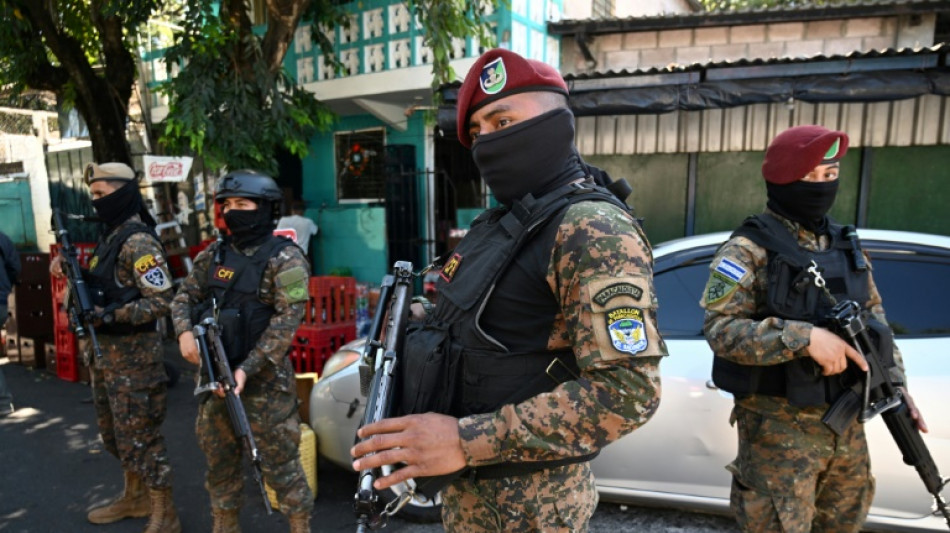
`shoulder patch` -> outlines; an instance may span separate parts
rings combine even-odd
[[[705,293],[705,300],[706,304],[713,304],[725,300],[733,294],[738,286],[738,281],[717,271],[712,273],[707,283]]]
[[[149,287],[160,290],[164,290],[171,287],[171,282],[161,267],[155,266],[140,276],[144,284]]]
[[[738,283],[745,277],[748,272],[744,267],[724,257],[721,258],[714,271],[720,274],[726,278]]]
[[[597,292],[593,297],[593,301],[602,306],[606,304],[611,299],[617,296],[624,295],[628,295],[638,301],[642,298],[643,290],[639,287],[630,283],[621,283],[611,284]]]
[[[142,256],[134,262],[134,267],[135,269],[141,276],[158,266],[159,264],[154,255],[152,254],[147,254]]]
[[[645,350],[649,346],[644,323],[644,314],[642,309],[631,307],[621,307],[606,311],[606,329],[613,346],[616,350],[634,355]]]
[[[300,266],[295,266],[277,274],[275,278],[276,285],[285,293],[289,303],[295,303],[307,301],[309,297],[308,282],[308,277],[306,269]]]
[[[457,253],[455,253],[446,263],[440,271],[440,276],[447,282],[451,282],[462,260],[462,256]]]

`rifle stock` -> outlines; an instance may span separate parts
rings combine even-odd
[[[221,328],[214,317],[209,317],[193,327],[193,333],[197,343],[203,367],[207,374],[208,381],[203,385],[199,384],[194,391],[195,396],[215,391],[220,387],[225,393],[224,399],[235,436],[242,441],[244,451],[252,465],[254,478],[259,487],[267,514],[272,514],[272,507],[263,481],[261,459],[245,410],[239,396],[235,392],[236,383],[220,338]]]
[[[78,337],[83,338],[88,337],[91,341],[94,353],[97,358],[102,356],[94,325],[97,315],[93,301],[86,284],[78,260],[78,253],[70,238],[63,219],[63,213],[58,209],[53,209],[54,232],[64,260],[63,264],[68,285],[68,311],[72,328]]]
[[[360,427],[380,421],[391,415],[393,391],[396,370],[406,334],[411,296],[412,263],[400,261],[395,263],[392,275],[386,275],[382,282],[379,301],[367,343],[360,361],[361,392],[367,396],[367,405]],[[357,491],[354,497],[354,510],[357,517],[358,531],[366,531],[377,528],[387,516],[395,513],[402,505],[395,502],[396,508],[380,510],[379,496],[372,484],[382,473],[377,469],[364,469],[359,474]],[[409,498],[400,498],[402,504]]]
[[[932,456],[909,412],[909,406],[901,388],[893,384],[882,357],[868,332],[868,327],[861,315],[861,308],[856,302],[847,300],[839,303],[833,308],[831,319],[835,332],[866,358],[870,369],[862,388],[859,419],[863,423],[880,413],[902,456],[904,463],[915,468],[926,489],[933,497],[936,511],[942,515],[950,529],[950,509],[940,493],[949,481],[941,476]],[[856,398],[855,393],[848,391]]]

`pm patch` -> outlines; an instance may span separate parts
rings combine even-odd
[[[627,295],[638,301],[642,298],[643,289],[633,284],[621,282],[609,285],[597,292],[592,300],[599,305],[604,306],[610,300],[615,297],[623,295]]]
[[[642,309],[631,307],[621,307],[607,311],[605,315],[606,321],[606,329],[613,346],[616,350],[634,355],[645,350],[648,346],[648,342]]]
[[[142,274],[141,279],[146,286],[159,290],[164,290],[171,287],[171,282],[161,267],[155,267]]]

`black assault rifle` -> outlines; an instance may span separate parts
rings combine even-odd
[[[859,421],[863,423],[880,413],[902,455],[904,463],[915,468],[927,491],[934,497],[936,512],[942,514],[950,528],[950,510],[940,493],[950,480],[942,478],[932,457],[917,428],[917,424],[910,416],[908,403],[901,390],[891,382],[888,370],[884,365],[878,346],[871,337],[868,326],[861,314],[861,308],[855,301],[845,300],[835,305],[830,316],[833,331],[850,344],[868,361],[869,369],[861,385],[861,395],[852,389],[830,409],[825,421],[833,429],[840,426],[837,421],[851,422],[856,413]]]
[[[359,372],[361,393],[367,397],[367,404],[360,427],[383,420],[392,414],[392,400],[396,369],[405,339],[411,302],[412,262],[397,261],[393,268],[393,274],[384,276],[381,286],[380,295],[370,332],[360,362]],[[374,481],[382,474],[381,469],[364,469],[359,473],[358,488],[354,498],[354,510],[357,517],[358,533],[383,526],[387,518],[394,514],[413,497],[412,491],[405,492],[381,509],[379,496],[373,486]]]
[[[82,276],[82,272],[78,260],[78,251],[71,241],[63,219],[63,213],[58,209],[53,209],[53,215],[54,231],[64,259],[63,268],[68,284],[68,313],[73,331],[81,338],[89,337],[96,357],[101,357],[101,351],[95,331],[94,323],[99,317],[96,311],[89,289]],[[84,218],[71,215],[66,215],[72,218]]]
[[[262,477],[261,458],[244,408],[240,398],[235,392],[236,384],[220,336],[222,328],[211,315],[192,328],[200,354],[202,366],[205,370],[207,381],[197,386],[194,392],[195,396],[214,392],[220,386],[225,392],[225,402],[235,435],[243,441],[243,448],[253,466],[254,479],[259,486],[267,513],[271,515],[272,509]]]

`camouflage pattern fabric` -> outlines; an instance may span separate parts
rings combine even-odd
[[[782,415],[766,416],[737,405],[734,410],[739,438],[738,458],[726,468],[733,474],[731,506],[742,531],[764,533],[778,531],[789,533],[830,532],[859,532],[870,507],[875,487],[872,475],[863,424],[852,423],[843,435],[837,436],[822,423],[823,408],[788,408]]]
[[[659,360],[668,350],[659,333],[656,318],[657,304],[652,275],[652,251],[645,236],[631,216],[617,207],[603,202],[580,202],[570,207],[560,223],[550,255],[547,282],[561,309],[551,328],[547,349],[573,348],[581,372],[578,377],[521,403],[506,405],[496,412],[465,417],[458,424],[467,465],[475,467],[509,461],[519,462],[562,459],[591,453],[627,434],[648,421],[660,402]],[[580,488],[591,481],[587,462],[531,475],[477,483],[479,506],[471,506],[475,486],[464,480],[456,481],[445,493],[448,500],[445,527],[463,529],[474,523],[496,524],[481,518],[492,509],[513,509],[503,514],[506,530],[513,524],[532,524],[558,517],[583,529],[596,503],[596,492]],[[512,516],[525,513],[525,522]],[[547,476],[561,476],[555,483]],[[537,505],[530,513],[524,507]]]
[[[303,268],[305,278],[309,276],[308,262],[298,246],[286,246],[268,261],[258,293],[261,301],[274,307],[276,311],[268,326],[240,367],[249,376],[241,396],[253,434],[261,454],[264,479],[277,495],[281,511],[286,515],[311,512],[313,505],[313,496],[306,481],[298,450],[300,438],[295,373],[287,354],[291,343],[305,313],[306,292],[301,296],[295,286],[284,285],[280,280],[298,278],[283,274]],[[243,472],[241,443],[234,438],[233,430],[223,400],[210,396],[200,405],[196,425],[196,434],[208,463],[206,483],[213,507],[221,509],[238,509],[242,502]],[[215,251],[220,243],[214,243],[196,257],[193,269],[183,282],[171,305],[171,312],[177,336],[191,328],[191,308],[210,297],[206,282]],[[251,247],[237,252],[251,256],[259,247]]]
[[[552,532],[578,532],[587,530],[589,520],[598,503],[598,497],[589,464],[585,462],[541,471],[527,475],[508,478],[476,481],[465,479],[457,482],[442,492],[443,503],[442,518],[447,532],[493,532],[503,531],[514,533],[537,531]]]
[[[745,531],[857,531],[865,519],[874,491],[863,428],[856,420],[848,429],[846,435],[838,437],[820,421],[826,407],[800,408],[789,404],[785,398],[762,395],[750,395],[736,400],[732,422],[738,421],[739,455],[727,468],[735,477],[732,494],[733,508]],[[711,274],[700,303],[705,309],[704,332],[708,343],[717,356],[745,365],[774,365],[807,355],[812,323],[771,317],[758,320],[752,318],[766,314],[767,276],[767,251],[744,237],[737,237],[722,245],[710,266]],[[765,211],[780,218],[803,248],[814,251],[827,250],[831,243],[826,235],[819,236],[770,211]],[[879,321],[886,322],[880,294],[869,275],[869,299],[865,305]],[[722,259],[739,268],[732,271],[737,279],[726,279],[716,270]],[[903,375],[903,362],[896,347],[894,357],[899,368],[897,372]],[[781,520],[782,528],[775,527],[775,520]]]
[[[94,402],[100,435],[108,452],[120,459],[123,469],[139,474],[150,489],[162,489],[171,487],[171,471],[164,439],[159,430],[166,414],[167,391],[161,339],[158,333],[147,332],[125,335],[98,335],[102,357],[95,358],[88,343],[83,344],[84,357],[90,369]],[[142,296],[113,311],[115,323],[140,324],[165,317],[173,292],[171,278],[161,245],[149,234],[141,232],[130,236],[120,249],[115,268],[115,279],[125,287],[137,286]],[[151,267],[146,273],[135,266],[149,260]],[[114,235],[121,231],[121,225],[109,235]],[[139,220],[137,215],[129,221]]]

